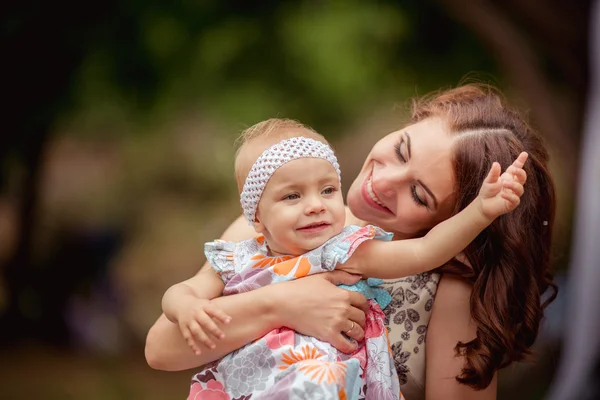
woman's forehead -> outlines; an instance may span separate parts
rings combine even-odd
[[[403,128],[402,131],[407,131],[411,132],[415,135],[418,135],[421,141],[429,141],[429,144],[437,144],[440,140],[447,139],[452,139],[452,135],[450,134],[450,130],[446,121],[439,117],[430,117],[409,125]]]

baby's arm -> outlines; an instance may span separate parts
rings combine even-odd
[[[374,240],[363,243],[346,263],[338,264],[336,268],[367,277],[390,279],[416,274],[430,270],[444,264],[459,253],[497,217],[511,211],[518,206],[523,190],[522,183],[526,179],[513,179],[512,176],[523,177],[525,173],[522,168],[527,158],[527,153],[521,153],[506,173],[500,178],[500,167],[498,163],[494,163],[484,182],[476,199],[459,213],[431,229],[426,236],[421,238],[388,242]]]
[[[170,287],[165,293],[162,300],[162,306],[165,316],[172,322],[178,325],[184,338],[195,354],[200,354],[199,342],[212,349],[216,347],[214,342],[208,337],[207,332],[218,339],[224,339],[224,334],[217,326],[213,320],[215,318],[225,324],[229,323],[231,318],[213,304],[210,300],[221,296],[224,288],[224,283],[212,268],[206,267],[193,277]]]

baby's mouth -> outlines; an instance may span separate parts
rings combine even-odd
[[[330,226],[330,224],[326,222],[317,222],[301,227],[302,228],[298,228],[298,230],[305,231],[314,230],[318,230],[323,229],[329,226]]]

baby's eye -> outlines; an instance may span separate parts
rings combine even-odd
[[[283,200],[295,200],[300,198],[299,194],[295,193],[291,193],[293,194],[289,194],[283,197]]]
[[[335,187],[329,187],[325,188],[322,192],[322,194],[326,195],[334,193],[336,191]]]

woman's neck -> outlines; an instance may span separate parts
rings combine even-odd
[[[349,208],[346,205],[346,226],[351,225],[364,226],[369,224],[369,222],[361,220],[354,216]],[[410,239],[414,237],[403,233],[397,232],[393,230],[389,230],[385,227],[381,226],[381,228],[394,234],[393,240],[399,240]]]

